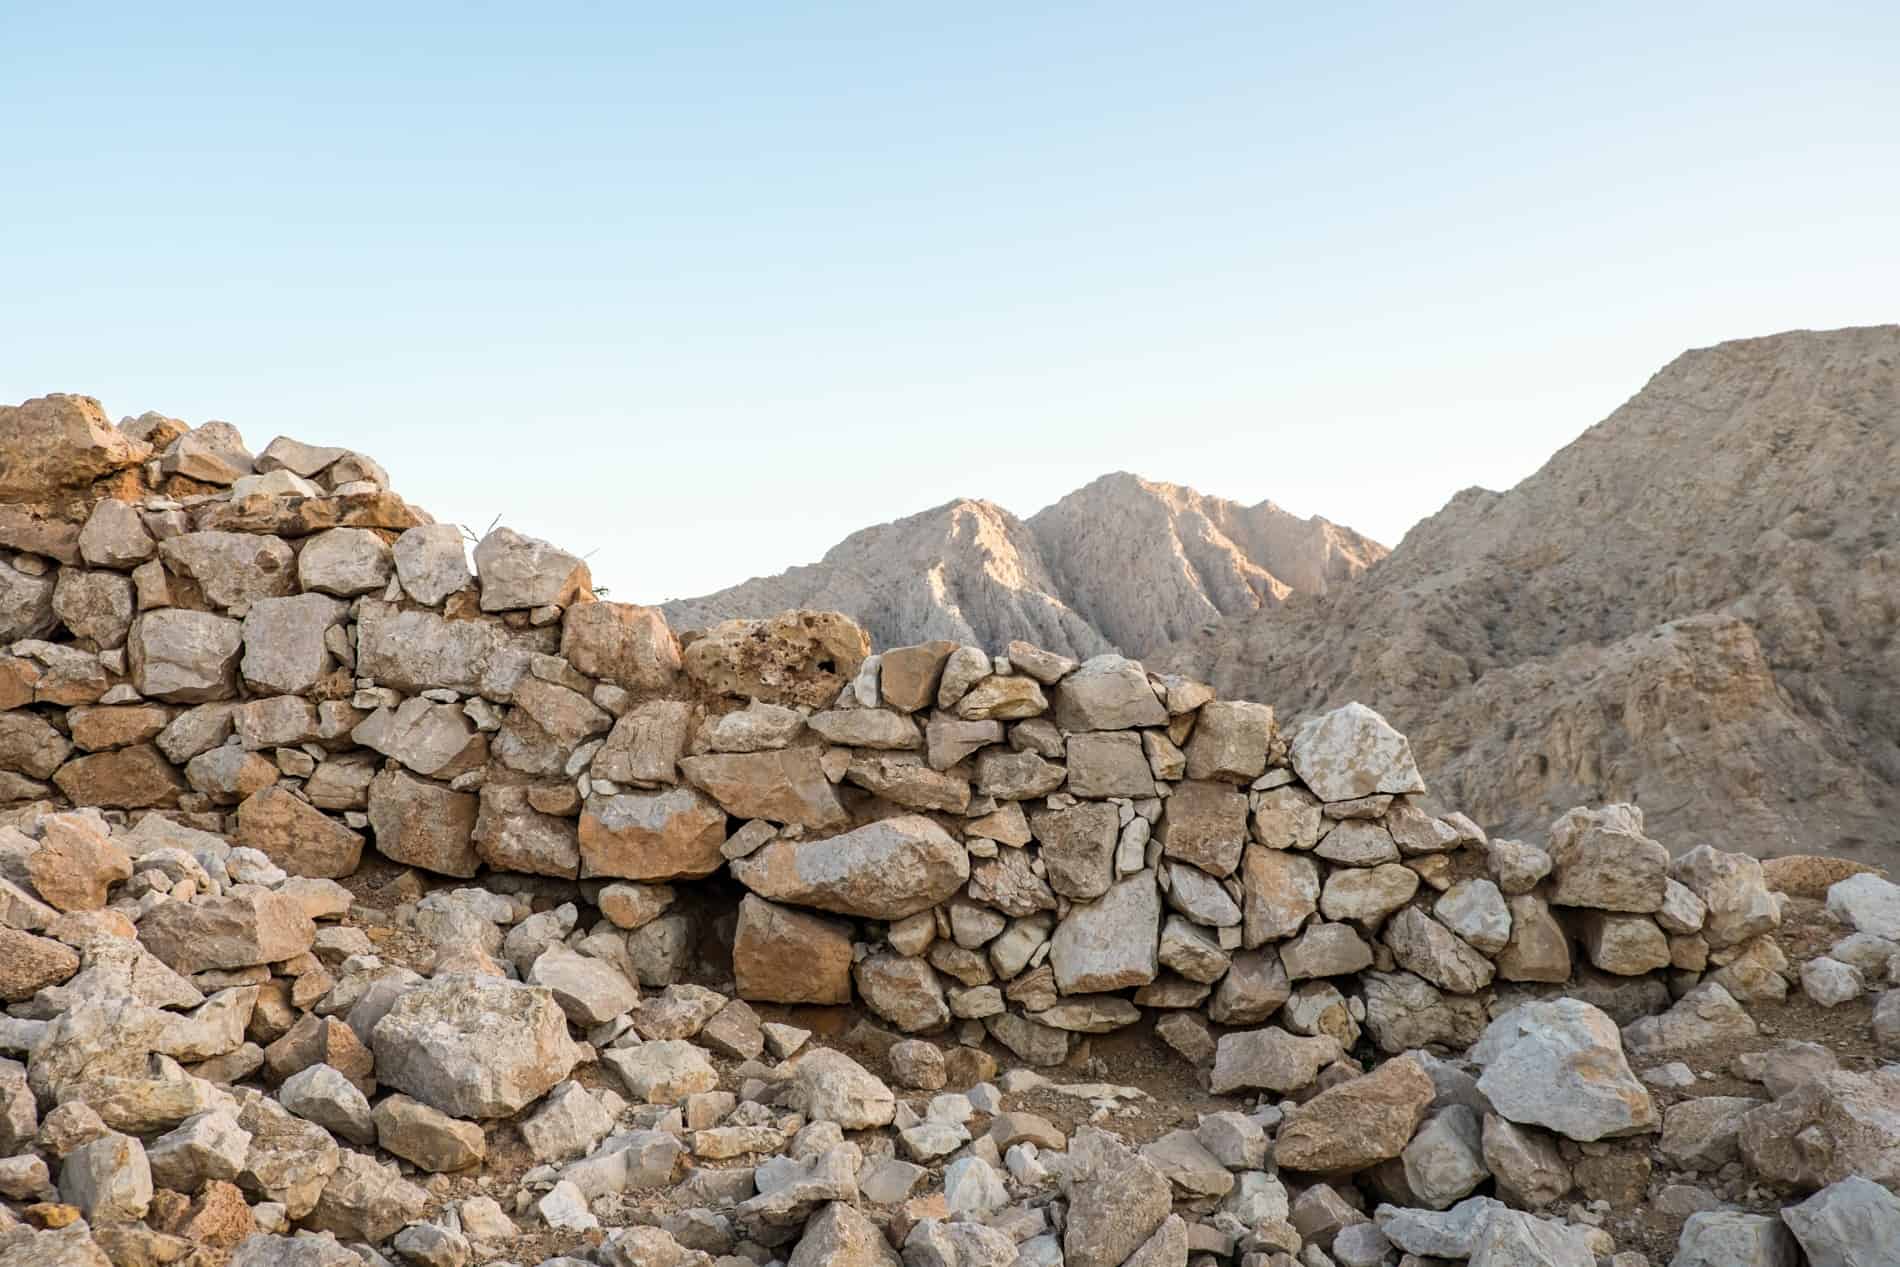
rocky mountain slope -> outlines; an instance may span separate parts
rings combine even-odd
[[[1571,803],[1640,800],[1661,836],[1684,848],[1702,840],[1759,854],[1821,849],[1891,863],[1900,857],[1900,640],[1900,327],[1888,326],[1747,339],[1682,354],[1628,402],[1508,493],[1469,489],[1412,531],[1383,564],[1355,582],[1216,624],[1150,661],[1207,679],[1223,693],[1308,711],[1355,698],[1378,708],[1410,734],[1432,789],[1496,830],[1539,831]]]
[[[1138,656],[1186,636],[1213,620],[1276,605],[1292,593],[1322,593],[1385,556],[1385,548],[1351,530],[1317,517],[1302,520],[1267,501],[1250,507],[1126,474],[1112,474],[1097,480],[1026,520],[986,500],[962,500],[853,534],[827,552],[822,561],[697,598],[677,600],[662,607],[674,628],[695,628],[733,617],[759,617],[798,607],[843,611],[865,626],[879,647],[939,639],[999,646],[1019,637],[1065,655],[1086,656],[1117,649]]]

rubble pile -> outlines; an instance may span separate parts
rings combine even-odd
[[[600,600],[580,558],[502,527],[474,542],[401,500],[373,459],[278,437],[254,456],[234,427],[147,415],[113,426],[91,399],[54,395],[0,414],[0,1002],[0,1265],[668,1267],[903,1263],[910,1267],[1643,1264],[1661,1211],[1678,1265],[1883,1263],[1900,1231],[1900,1066],[1900,889],[1854,865],[1693,847],[1673,858],[1630,804],[1570,810],[1536,843],[1498,839],[1430,801],[1405,737],[1356,703],[1283,726],[1272,710],[1109,654],[1078,661],[1017,642],[1000,654],[943,641],[873,652],[863,630],[836,613],[796,612],[675,635],[656,610]],[[1759,1018],[1791,1007],[1851,1024],[1854,1050],[1780,1038]],[[1163,1054],[1191,1109],[1122,1076],[1120,1043]]]

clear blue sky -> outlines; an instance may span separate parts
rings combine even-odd
[[[1900,319],[1900,6],[1881,4],[1334,5],[1178,4],[73,5],[0,0],[0,401],[64,389],[98,395],[110,411],[233,420],[258,447],[278,433],[360,448],[385,462],[400,490],[444,519],[504,522],[586,553],[615,597],[648,601],[700,592],[812,558],[849,530],[969,494],[1027,512],[1114,468],[1342,520],[1390,542],[1466,484],[1509,485],[1617,404],[1679,350],[1731,337]]]

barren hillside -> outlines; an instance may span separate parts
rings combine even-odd
[[[1900,327],[1884,326],[1737,341],[1680,355],[1623,406],[1508,493],[1469,489],[1413,530],[1381,566],[1354,583],[1215,624],[1151,659],[1158,666],[1205,676],[1223,692],[1306,711],[1357,698],[1385,712],[1410,733],[1433,789],[1495,829],[1533,831],[1576,802],[1640,800],[1661,836],[1684,848],[1701,840],[1760,854],[1823,849],[1893,861],[1900,836],[1893,819],[1900,779],[1900,643]]]

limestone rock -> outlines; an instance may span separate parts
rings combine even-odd
[[[1855,1176],[1890,1186],[1900,1181],[1900,1075],[1885,1071],[1864,1075],[1836,1069],[1803,1082],[1776,1100],[1744,1114],[1738,1126],[1741,1156],[1751,1169],[1768,1181],[1811,1190]]]
[[[726,813],[719,805],[692,787],[677,787],[662,792],[589,797],[579,823],[579,840],[583,877],[608,876],[653,882],[710,875],[725,863],[720,848],[726,838]]]
[[[849,820],[819,762],[817,751],[809,746],[753,752],[708,754],[682,758],[678,764],[687,779],[706,792],[730,814],[743,819],[757,819],[821,830],[843,827]]]
[[[1551,827],[1552,888],[1549,899],[1552,905],[1586,907],[1619,912],[1652,913],[1663,907],[1669,861],[1667,849],[1644,834],[1644,818],[1638,806],[1622,804],[1595,810],[1579,807],[1564,815]]]
[[[550,991],[493,979],[447,976],[406,990],[373,1029],[378,1079],[450,1115],[465,1118],[503,1117],[517,1112],[566,1077],[580,1055],[568,1036],[565,1016]]]
[[[1158,971],[1156,936],[1160,921],[1160,898],[1153,871],[1143,870],[1116,882],[1097,902],[1076,905],[1056,927],[1049,958],[1059,990],[1067,994],[1107,992],[1153,981]]]
[[[130,569],[155,556],[157,547],[135,509],[127,502],[112,498],[105,498],[96,503],[78,537],[79,552],[85,561],[95,567]]]
[[[196,703],[227,698],[235,694],[237,666],[243,639],[240,622],[209,613],[171,608],[145,612],[135,621],[128,644],[129,660],[135,686],[144,697],[175,703]]]
[[[770,902],[748,893],[740,902],[733,946],[733,965],[739,994],[746,999],[776,1003],[845,1004],[851,1000],[852,946],[848,925]]]
[[[859,1130],[888,1125],[895,1115],[895,1099],[888,1087],[846,1054],[829,1048],[813,1048],[802,1053],[791,1062],[791,1081],[784,1094],[789,1103],[813,1122],[834,1122],[844,1130]]]
[[[238,809],[238,827],[233,840],[261,852],[292,875],[332,879],[353,874],[359,863],[365,838],[280,786],[273,784],[249,796]]]
[[[1386,1061],[1371,1073],[1337,1084],[1294,1110],[1282,1124],[1275,1141],[1274,1160],[1283,1169],[1324,1172],[1356,1170],[1399,1156],[1434,1098],[1432,1079],[1415,1057],[1405,1056]]]
[[[829,708],[869,654],[871,645],[863,630],[846,616],[834,611],[786,611],[762,620],[726,620],[704,630],[682,650],[685,673],[705,690],[774,704]]]
[[[1484,1070],[1477,1085],[1500,1115],[1513,1123],[1542,1125],[1567,1137],[1588,1142],[1655,1129],[1659,1116],[1648,1092],[1630,1071],[1615,1022],[1598,1009],[1578,999],[1560,998],[1522,1005],[1495,1020],[1467,1057]]]
[[[591,592],[592,579],[585,562],[541,540],[525,536],[505,527],[496,527],[477,544],[473,553],[481,590],[481,609],[487,613],[555,606],[565,607]]]
[[[27,400],[18,406],[0,406],[0,451],[7,453],[7,462],[0,469],[0,501],[21,502],[52,500],[61,490],[82,488],[97,479],[145,460],[150,447],[121,433],[111,424],[97,400],[84,396],[54,393]]]
[[[1211,1088],[1216,1095],[1244,1089],[1263,1089],[1285,1094],[1311,1086],[1320,1069],[1340,1057],[1338,1041],[1327,1036],[1297,1037],[1272,1027],[1225,1034],[1217,1042]]]
[[[1248,836],[1247,824],[1248,808],[1245,795],[1226,783],[1186,781],[1175,785],[1173,793],[1165,801],[1162,817],[1154,832],[1166,856],[1188,862],[1216,876],[1230,875],[1240,862]]]
[[[466,547],[460,529],[452,524],[424,524],[405,530],[392,548],[392,563],[403,590],[415,601],[429,607],[439,606],[449,595],[464,589],[473,577],[468,568]]]
[[[467,878],[475,875],[481,863],[473,842],[480,798],[393,768],[382,771],[368,784],[367,809],[377,850],[391,860],[445,875]]]
[[[1085,1126],[1072,1136],[1063,1188],[1071,1205],[1062,1245],[1066,1267],[1119,1267],[1154,1235],[1171,1212],[1172,1197],[1168,1180],[1145,1158],[1132,1151],[1113,1135]]]
[[[1414,763],[1409,742],[1374,710],[1355,702],[1307,720],[1294,735],[1288,756],[1301,781],[1323,801],[1343,801],[1371,795],[1422,792],[1426,789]]]
[[[1827,1186],[1802,1203],[1783,1207],[1781,1217],[1806,1255],[1808,1267],[1870,1267],[1900,1244],[1900,1198],[1886,1188],[1861,1176],[1850,1176]]]
[[[1800,1267],[1801,1254],[1786,1227],[1775,1217],[1732,1210],[1718,1210],[1692,1214],[1683,1225],[1671,1267]]]
[[[751,856],[731,862],[733,875],[760,896],[776,901],[866,918],[897,920],[948,899],[969,877],[969,858],[963,846],[929,819],[908,815],[881,820],[828,839],[813,841],[775,840]]]
[[[232,970],[290,960],[310,949],[316,928],[295,899],[281,894],[253,888],[232,895],[168,901],[155,906],[138,923],[139,938],[144,947],[176,972],[187,976],[210,969]]]

